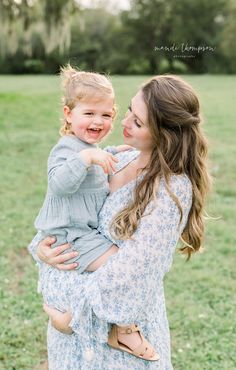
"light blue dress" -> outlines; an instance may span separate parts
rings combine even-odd
[[[172,370],[170,351],[170,340],[163,285],[163,278],[171,267],[173,254],[178,240],[187,220],[192,201],[192,184],[186,175],[177,175],[171,177],[170,185],[171,189],[178,198],[183,210],[183,219],[179,226],[180,216],[179,210],[167,191],[164,180],[160,181],[156,199],[148,205],[136,232],[130,240],[124,241],[113,240],[109,231],[109,226],[112,219],[132,198],[134,187],[137,180],[132,181],[108,196],[99,215],[99,229],[101,233],[115,242],[120,248],[118,253],[109,258],[106,264],[93,273],[78,274],[74,271],[62,273],[52,268],[44,277],[46,287],[48,278],[47,274],[52,274],[57,283],[58,290],[50,291],[53,298],[60,290],[60,283],[67,284],[67,291],[64,297],[64,308],[70,309],[73,317],[70,325],[75,333],[71,335],[65,335],[59,332],[48,324],[48,347],[49,369],[56,370]],[[160,356],[160,361],[150,362],[139,359],[126,353],[111,349],[107,344],[107,340],[110,323],[126,324],[136,322],[141,328],[144,335],[154,346]],[[139,154],[135,150],[118,154],[119,162],[119,169],[123,168]],[[31,252],[35,257],[35,250],[42,235],[38,234],[32,242],[29,248]],[[48,283],[47,290],[52,289]]]
[[[66,135],[61,138],[51,151],[48,160],[48,187],[43,205],[35,221],[35,225],[36,229],[41,231],[43,236],[53,235],[58,239],[54,246],[70,243],[72,249],[79,252],[79,256],[68,262],[79,261],[77,272],[82,273],[90,263],[95,260],[108,250],[112,244],[107,238],[99,233],[97,229],[98,225],[98,214],[109,192],[108,180],[101,166],[95,165],[90,166],[83,162],[80,156],[80,151],[85,149],[96,148],[96,146],[82,141],[74,135]],[[114,147],[108,147],[107,151],[114,151]]]

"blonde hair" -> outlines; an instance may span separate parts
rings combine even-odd
[[[62,81],[62,87],[63,91],[62,104],[64,106],[68,106],[71,110],[80,102],[90,100],[102,100],[110,97],[114,99],[114,91],[111,83],[109,79],[104,75],[98,73],[81,71],[73,67],[69,64],[61,68],[60,74]],[[60,131],[61,136],[70,134],[74,134],[71,130],[71,125],[64,117]],[[113,119],[115,118],[116,112],[116,107],[114,101],[113,114]]]
[[[129,239],[136,230],[147,205],[155,196],[160,179],[164,177],[168,193],[175,202],[180,212],[180,223],[183,215],[182,209],[177,197],[170,191],[170,178],[172,174],[186,174],[192,183],[192,204],[186,225],[180,238],[183,244],[180,249],[189,259],[192,253],[200,249],[204,235],[204,226],[203,219],[205,200],[211,186],[211,178],[207,169],[207,157],[208,145],[201,127],[202,122],[199,110],[199,100],[191,86],[177,76],[169,75],[161,75],[151,79],[141,89],[148,112],[148,124],[155,144],[148,164],[143,170],[144,178],[136,185],[133,201],[114,218],[112,226],[113,232],[118,239]]]

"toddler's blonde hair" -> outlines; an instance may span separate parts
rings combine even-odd
[[[71,110],[80,102],[91,100],[102,100],[110,97],[114,99],[114,92],[113,87],[109,79],[104,75],[98,73],[81,71],[75,68],[74,68],[69,64],[60,69],[60,74],[62,81],[62,87],[63,91],[62,104],[64,106],[68,106]],[[64,117],[60,131],[61,136],[70,134],[74,134],[71,130],[71,125]],[[116,114],[116,109],[115,102],[114,100],[113,113],[113,120]]]

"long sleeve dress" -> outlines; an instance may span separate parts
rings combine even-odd
[[[79,252],[78,257],[74,258],[74,261],[79,261],[77,272],[82,273],[90,263],[95,260],[108,250],[112,245],[111,241],[99,233],[97,229],[98,225],[98,214],[109,192],[108,180],[101,166],[95,165],[90,166],[83,162],[80,156],[80,151],[85,149],[96,148],[96,145],[89,144],[72,135],[64,135],[58,142],[51,151],[48,160],[48,185],[46,194],[43,205],[35,221],[35,225],[36,229],[40,230],[44,236],[53,235],[58,239],[54,246],[66,243],[70,243],[72,249]]]
[[[74,331],[73,335],[65,335],[59,332],[49,324],[48,329],[48,354],[50,370],[172,370],[170,351],[170,339],[168,322],[166,313],[163,283],[163,278],[171,267],[173,254],[178,240],[187,220],[192,201],[192,187],[190,181],[186,175],[171,176],[170,188],[178,198],[183,209],[183,217],[180,225],[180,213],[176,205],[167,192],[164,180],[160,181],[156,199],[148,205],[137,229],[131,240],[123,241],[114,240],[110,234],[109,227],[112,218],[131,200],[137,179],[130,182],[107,197],[99,216],[99,229],[101,233],[115,242],[120,248],[118,253],[109,258],[106,264],[93,273],[76,274],[73,270],[68,276],[68,293],[65,301],[72,314],[71,326]],[[111,323],[128,324],[133,322],[138,323],[144,335],[156,349],[160,356],[160,360],[156,362],[150,362],[136,358],[126,353],[114,350],[107,345],[107,338]],[[133,152],[124,152],[119,157],[120,168],[125,167],[134,157]],[[33,241],[30,248],[33,254],[40,238],[39,234]]]

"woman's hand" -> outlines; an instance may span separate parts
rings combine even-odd
[[[65,334],[72,334],[73,332],[71,328],[70,329],[69,324],[72,318],[70,311],[63,313],[55,309],[48,306],[49,305],[44,304],[43,307],[44,310],[48,315],[51,321],[52,326],[59,331]]]
[[[56,238],[52,237],[47,237],[47,238],[40,242],[38,247],[37,250],[37,255],[41,261],[42,261],[47,264],[51,265],[59,269],[60,270],[70,270],[75,269],[78,265],[78,263],[65,264],[63,263],[77,256],[78,256],[78,252],[75,251],[66,253],[64,254],[60,254],[67,250],[70,246],[69,244],[65,244],[58,246],[54,248],[51,248],[52,244],[54,244],[56,240]]]

